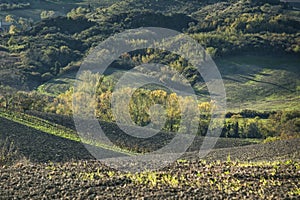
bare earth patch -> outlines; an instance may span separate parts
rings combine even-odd
[[[132,174],[119,171],[108,167],[93,158],[81,143],[69,140],[38,131],[0,117],[1,126],[0,135],[1,142],[8,138],[20,149],[20,153],[26,158],[13,164],[0,166],[0,199],[126,199],[299,199],[300,195],[300,158],[299,139],[280,141],[264,144],[259,144],[233,147],[229,140],[224,140],[220,143],[219,149],[213,149],[204,159],[199,159],[198,152],[188,152],[182,158],[171,165],[157,171]],[[226,147],[225,142],[229,142]]]

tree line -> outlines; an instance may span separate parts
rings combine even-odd
[[[100,121],[115,122],[115,117],[111,107],[113,87],[108,88],[107,86],[113,84],[112,80],[103,77],[97,74],[87,73],[85,78],[93,78],[99,81],[95,95],[93,93],[94,101],[89,102],[81,98],[86,98],[86,92],[90,92],[91,86],[82,84],[80,92],[74,93],[73,88],[55,97],[51,97],[35,92],[27,92],[17,91],[7,86],[0,86],[0,104],[2,109],[7,110],[13,110],[21,112],[36,111],[72,116],[73,112],[82,107],[77,108],[72,106],[73,97],[77,100],[85,103],[84,107],[93,109],[92,115],[96,116]],[[188,124],[182,124],[182,113],[191,109],[188,105],[193,101],[188,97],[183,97],[169,91],[158,89],[140,88],[134,92],[130,99],[129,106],[129,113],[131,118],[134,123],[140,126],[145,126],[152,122],[153,128],[160,128],[164,131],[178,132],[179,130],[185,132],[188,128]],[[238,113],[227,113],[222,132],[220,137],[239,138],[266,138],[271,137],[284,138],[299,137],[300,129],[300,111],[284,111],[260,112],[248,110],[244,110]],[[206,135],[211,118],[211,112],[214,108],[213,102],[208,102],[198,101],[199,116],[193,116],[190,120],[199,123],[197,135]],[[125,99],[130,92],[132,88],[125,88],[119,92]],[[151,109],[151,106],[158,104],[162,106],[162,110]],[[79,111],[86,117],[83,110]],[[161,124],[163,121],[163,126],[154,127]],[[119,115],[124,110],[119,110]]]

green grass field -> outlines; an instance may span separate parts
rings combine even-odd
[[[264,111],[277,110],[296,110],[300,109],[299,103],[300,97],[300,82],[298,76],[300,72],[300,59],[294,56],[287,55],[281,56],[267,56],[245,55],[241,55],[237,56],[216,59],[215,61],[221,73],[225,85],[228,107],[228,111],[238,112],[244,109],[248,109]],[[70,73],[51,80],[38,88],[38,92],[49,94],[54,96],[66,91],[73,84],[76,73]],[[120,73],[112,73],[111,77],[119,77]]]
[[[14,112],[10,112],[0,111],[0,117],[10,120],[17,123],[45,133],[51,134],[51,135],[77,142],[85,142],[83,143],[94,145],[94,146],[109,150],[116,152],[127,154],[131,155],[132,153],[127,150],[119,148],[120,147],[114,146],[110,146],[103,143],[96,142],[86,140],[86,141],[79,137],[78,133],[74,130],[68,128],[40,118],[22,113]]]
[[[243,55],[239,55],[217,60],[216,62],[222,75],[225,85],[229,110],[238,111],[245,109],[262,110],[260,111],[269,110],[291,110],[300,108],[298,103],[300,98],[300,93],[299,88],[300,84],[298,75],[300,74],[299,67],[300,60],[299,58],[287,55],[279,56],[265,56]]]

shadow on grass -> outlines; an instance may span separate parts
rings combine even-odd
[[[34,129],[0,117],[0,140],[3,141],[9,140],[13,143],[15,147],[21,155],[33,162],[46,162],[50,161],[57,162],[63,162],[76,159],[76,160],[87,159],[95,159],[86,149],[82,143],[74,141],[59,137],[43,132]]]
[[[294,90],[292,90],[288,88],[278,84],[270,82],[265,81],[257,80],[253,78],[251,78],[244,76],[240,75],[240,77],[245,79],[259,83],[262,83],[272,85],[279,88],[286,90],[293,93],[293,92],[297,92]]]

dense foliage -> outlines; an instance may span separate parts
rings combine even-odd
[[[276,0],[230,0],[219,1],[209,0],[205,1],[173,0],[126,0],[96,8],[92,2],[89,6],[73,8],[66,16],[55,17],[54,12],[46,11],[41,12],[42,21],[34,24],[32,20],[9,15],[4,20],[12,23],[8,32],[1,32],[0,50],[8,52],[1,54],[3,62],[0,73],[4,76],[0,79],[1,88],[1,106],[7,109],[13,109],[23,111],[33,109],[67,115],[72,114],[71,104],[72,88],[56,97],[51,97],[34,92],[18,92],[17,89],[33,90],[40,85],[54,78],[77,70],[83,57],[99,43],[111,35],[127,29],[151,26],[155,26],[173,29],[188,34],[197,40],[212,57],[220,57],[241,52],[255,52],[300,55],[299,11],[294,10],[291,6]],[[286,120],[282,119],[287,113],[255,113],[255,111],[244,111],[239,113],[228,113],[222,136],[227,137],[241,137],[262,138],[281,135],[289,136],[299,131],[299,116]],[[135,66],[145,63],[159,62],[167,64],[182,74],[194,88],[200,97],[207,95],[206,88],[198,85],[202,82],[201,76],[186,60],[178,56],[151,49],[145,49],[128,53],[112,64],[112,68],[120,70],[129,69]],[[130,106],[132,117],[137,124],[143,126],[150,123],[149,108],[155,103],[167,105],[172,101],[176,102],[180,98],[171,93],[160,88],[153,89],[143,88],[136,92]],[[115,78],[119,75],[114,75],[97,78],[102,81],[98,88],[95,114],[100,120],[114,121],[109,104]],[[180,117],[178,107],[175,103],[167,109],[167,122],[164,129],[170,131],[175,131],[179,130]],[[200,126],[198,133],[202,135],[206,133],[210,117],[208,113],[213,106],[209,101],[201,99],[198,106],[203,108],[205,113],[198,119]],[[6,9],[15,9],[31,5],[23,2],[15,3],[0,1],[0,9],[7,4],[11,7]],[[6,78],[8,73],[16,74],[16,79]],[[19,80],[20,84],[11,84],[12,80]],[[172,80],[176,83],[177,76],[173,75]],[[262,119],[271,121],[263,124]],[[158,76],[160,72],[150,72]],[[21,88],[20,83],[27,86]],[[278,124],[275,126],[268,126],[274,123]]]
[[[174,132],[183,131],[188,131],[189,124],[181,124],[181,113],[187,111],[192,101],[190,98],[184,98],[170,92],[159,89],[150,90],[141,88],[135,91],[130,101],[129,107],[130,115],[134,123],[140,126],[147,126],[150,122],[154,128],[163,129],[161,130]],[[270,137],[277,138],[284,138],[299,137],[300,127],[300,112],[296,111],[260,112],[248,110],[244,110],[238,113],[227,113],[221,137],[242,138],[266,138]],[[81,93],[89,91],[89,85],[82,85],[82,92],[75,93],[71,90],[54,98],[39,94],[35,92],[28,93],[24,92],[18,92],[12,88],[0,86],[1,93],[0,100],[0,105],[7,110],[15,110],[23,112],[30,110],[46,112],[52,112],[62,115],[72,115],[73,112],[77,112],[76,107],[72,107],[72,98],[80,100],[89,94]],[[110,122],[114,122],[115,118],[112,111],[111,105],[112,91],[104,86],[112,82],[108,79],[104,79],[97,75],[88,74],[84,74],[103,81],[97,86],[97,91],[94,95],[96,100],[85,105],[86,109],[95,108],[94,115],[100,120]],[[215,108],[213,103],[199,101],[198,108],[200,112],[200,119],[197,115],[192,120],[197,121],[199,125],[197,135],[206,135],[209,125],[211,117],[211,111]],[[160,104],[165,108],[164,114],[157,110],[151,110],[151,105]],[[123,92],[126,99],[126,94],[130,93],[131,87],[118,92]],[[79,111],[85,116],[84,111]],[[161,128],[161,122],[165,122]]]
[[[1,0],[0,3],[0,11],[11,10],[21,9],[28,8],[31,6],[30,2],[29,2],[25,0],[20,0],[17,2],[13,2],[9,0]]]
[[[300,54],[299,27],[299,16],[288,7],[278,1],[221,1],[217,3],[213,1],[159,1],[149,0],[145,2],[136,0],[124,0],[107,7],[81,7],[75,8],[68,13],[66,17],[48,18],[34,25],[26,19],[9,16],[5,19],[14,23],[9,32],[1,41],[1,45],[13,52],[22,53],[22,67],[31,78],[32,73],[39,73],[34,75],[40,84],[61,73],[61,69],[81,59],[88,49],[109,36],[125,29],[152,26],[164,27],[188,33],[202,44],[212,56],[232,55],[237,52],[245,51],[254,52],[275,52]]]

